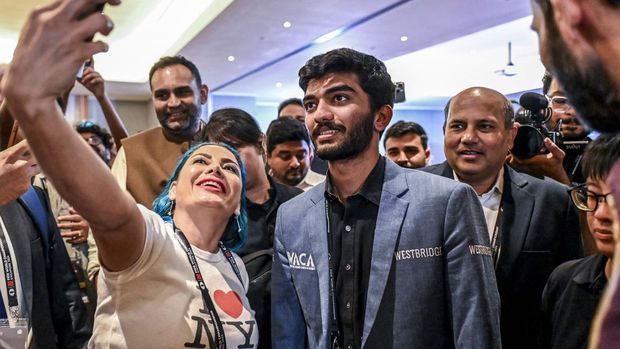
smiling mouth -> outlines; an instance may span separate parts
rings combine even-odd
[[[479,151],[471,150],[461,150],[463,151],[458,151],[458,153],[459,155],[468,157],[469,156],[478,156],[483,155],[483,153]]]
[[[200,182],[196,184],[210,191],[214,191],[219,192],[226,193],[226,189],[224,184],[220,181],[216,180],[209,179],[201,181]]]

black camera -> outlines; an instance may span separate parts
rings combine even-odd
[[[394,103],[401,103],[406,101],[405,90],[405,83],[403,82],[395,82],[394,85]]]
[[[548,137],[565,152],[567,159],[575,158],[582,154],[590,139],[586,137],[581,140],[564,140],[561,132],[562,120],[558,120],[557,127],[553,130],[549,130],[546,125],[547,121],[551,118],[553,111],[548,105],[549,103],[545,96],[532,92],[527,92],[520,97],[519,103],[522,107],[516,114],[515,120],[521,124],[518,130],[511,153],[518,158],[523,159],[528,159],[536,155],[549,153],[544,144],[544,138]]]
[[[543,140],[548,136],[555,144],[562,145],[562,136],[559,123],[555,130],[549,130],[545,123],[551,118],[553,111],[548,105],[548,101],[546,97],[537,93],[531,92],[527,92],[520,97],[519,103],[522,107],[517,113],[515,120],[520,123],[511,153],[516,157],[522,159],[528,159],[536,155],[548,153]]]

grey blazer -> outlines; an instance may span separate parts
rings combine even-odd
[[[482,209],[471,187],[447,179],[418,171],[400,168],[391,161],[386,161],[384,182],[374,237],[362,342],[363,348],[500,348],[499,311],[499,299],[489,246],[489,240]],[[280,207],[276,223],[272,285],[272,335],[274,348],[329,348],[331,323],[325,211],[324,184],[319,184],[309,191],[289,201]],[[386,291],[392,295],[384,299]]]

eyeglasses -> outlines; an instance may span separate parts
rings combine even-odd
[[[547,96],[548,99],[551,104],[551,108],[556,112],[560,113],[564,113],[573,108],[569,103],[567,97],[561,96],[557,96],[551,97]]]
[[[89,145],[96,146],[97,146],[103,143],[100,137],[96,136],[92,136],[85,139]]]
[[[598,207],[599,203],[604,202],[608,204],[607,198],[612,193],[602,194],[597,193],[587,190],[587,184],[583,184],[569,189],[570,196],[573,202],[578,209],[583,211],[590,212],[596,211]]]

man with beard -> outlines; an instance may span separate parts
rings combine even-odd
[[[198,69],[192,62],[181,56],[162,57],[150,70],[149,78],[154,108],[161,126],[150,129],[124,139],[113,166],[112,171],[120,185],[128,191],[138,203],[150,208],[155,197],[160,194],[167,180],[181,155],[187,150],[193,141],[198,139],[204,123],[200,118],[202,113],[201,106],[207,102],[208,86],[203,84]]]
[[[539,310],[540,298],[548,276],[562,262],[581,257],[582,251],[577,213],[571,203],[566,187],[550,179],[542,180],[516,171],[505,165],[505,156],[512,147],[517,128],[513,123],[514,113],[510,100],[497,91],[481,87],[471,87],[451,98],[444,127],[444,150],[447,161],[441,164],[427,167],[422,170],[469,184],[473,187],[483,208],[492,249],[496,275],[501,301],[501,331],[503,348],[535,348],[541,314]]]
[[[277,214],[272,282],[272,335],[274,348],[494,348],[500,347],[499,328],[499,301],[483,213],[475,194],[470,187],[444,178],[402,168],[380,156],[378,146],[381,135],[391,120],[393,111],[393,85],[385,65],[374,57],[344,47],[313,57],[299,70],[299,84],[305,94],[306,123],[319,156],[328,160],[329,168],[326,181],[283,204]]]
[[[616,68],[620,58],[620,0],[579,1],[575,0],[532,0],[533,18],[532,29],[538,33],[541,57],[545,65],[559,81],[583,122],[594,130],[604,133],[616,133],[620,131],[620,70]],[[618,286],[619,258],[615,258],[614,267],[610,289],[595,323],[591,340],[591,348],[615,348],[620,341],[620,290]],[[617,163],[608,176],[607,181],[616,203],[620,202],[620,165]],[[616,215],[620,217],[620,206],[616,205]]]

